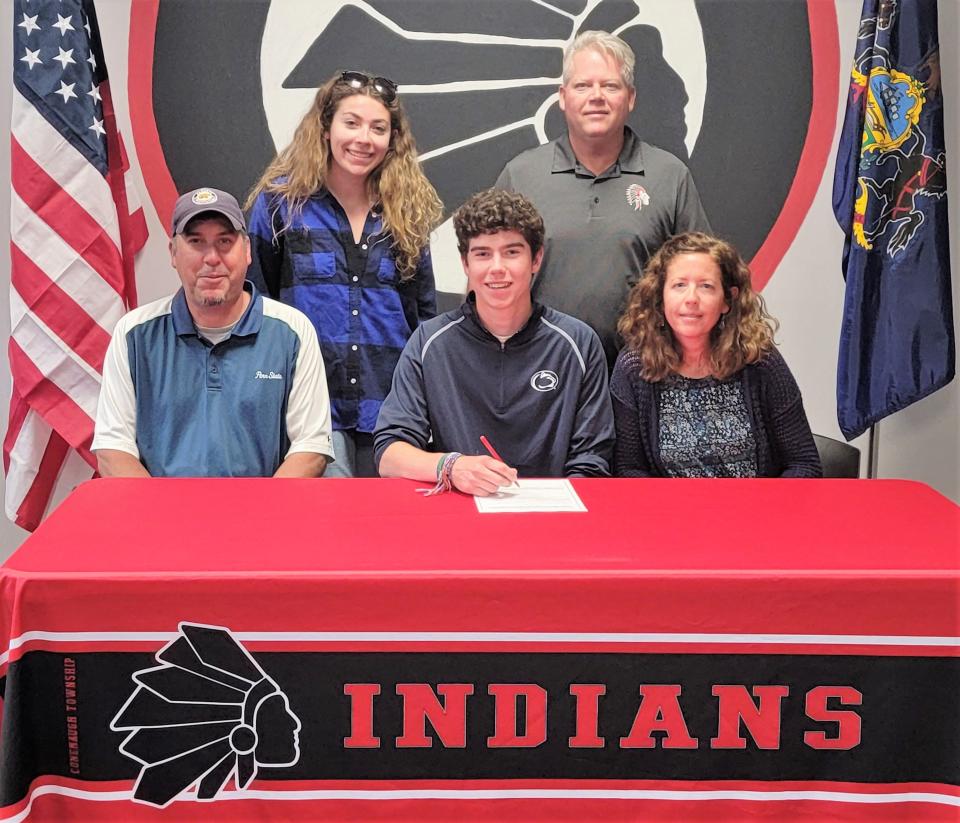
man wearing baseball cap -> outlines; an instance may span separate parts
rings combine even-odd
[[[102,476],[320,476],[332,455],[329,402],[322,359],[314,327],[302,312],[260,295],[244,277],[252,258],[243,214],[233,195],[205,186],[180,196],[173,210],[169,251],[183,287],[174,295],[134,309],[118,322],[107,351],[92,447]]]

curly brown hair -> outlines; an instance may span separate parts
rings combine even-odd
[[[409,122],[398,97],[387,103],[371,83],[359,89],[342,80],[339,72],[319,88],[313,103],[299,124],[291,141],[268,166],[247,197],[245,208],[249,209],[261,193],[276,194],[286,201],[289,220],[302,209],[308,199],[324,187],[330,159],[329,132],[333,118],[342,100],[355,95],[370,96],[382,103],[390,113],[391,127],[390,145],[383,161],[366,179],[370,195],[381,203],[385,229],[393,235],[396,267],[401,280],[409,280],[415,275],[423,250],[428,246],[430,233],[439,225],[442,215],[442,204],[436,191],[421,169]]]
[[[625,311],[618,323],[618,330],[626,346],[639,353],[641,366],[641,377],[654,383],[679,370],[683,355],[665,318],[663,306],[663,293],[668,269],[672,261],[680,255],[701,253],[709,255],[720,267],[724,296],[730,308],[711,332],[710,368],[716,377],[723,379],[741,370],[745,365],[756,362],[774,348],[774,334],[779,324],[767,313],[763,297],[752,289],[750,270],[733,245],[723,240],[698,232],[689,232],[668,239],[648,262],[642,277],[630,292]]]
[[[457,238],[459,252],[463,257],[468,253],[470,240],[484,234],[492,234],[502,231],[516,231],[522,235],[530,247],[531,256],[535,257],[543,246],[545,229],[542,218],[532,202],[520,194],[497,188],[491,188],[472,195],[453,215],[453,223]]]

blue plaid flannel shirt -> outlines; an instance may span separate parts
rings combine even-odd
[[[424,250],[414,279],[399,282],[392,249],[392,235],[383,232],[383,220],[376,208],[368,214],[359,244],[355,244],[348,218],[337,200],[325,190],[313,196],[287,226],[287,205],[274,195],[261,194],[253,205],[248,221],[253,261],[246,276],[262,292],[304,312],[316,327],[325,365],[330,398],[333,429],[373,432],[381,404],[390,390],[393,373],[405,343],[419,323],[436,315],[436,291],[429,249]]]

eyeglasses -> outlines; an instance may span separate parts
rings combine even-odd
[[[397,84],[390,79],[380,76],[371,76],[359,71],[343,71],[340,76],[340,81],[357,90],[370,86],[376,91],[385,104],[392,103],[397,97]]]

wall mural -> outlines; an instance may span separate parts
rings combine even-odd
[[[244,196],[278,147],[285,145],[318,87],[331,73],[348,67],[396,79],[426,170],[450,213],[472,193],[492,184],[505,162],[520,151],[558,136],[565,126],[556,101],[564,46],[581,30],[604,29],[621,35],[637,53],[637,103],[630,122],[643,138],[674,153],[690,166],[715,231],[733,240],[752,263],[757,286],[764,286],[795,236],[824,172],[836,123],[839,65],[836,13],[831,0],[485,0],[481,5],[463,0],[286,0],[272,3],[267,0],[205,0],[202,15],[193,0],[142,0],[131,7],[129,94],[138,155],[154,205],[165,223],[177,193],[207,183]],[[455,291],[445,280],[438,269],[438,288]]]

